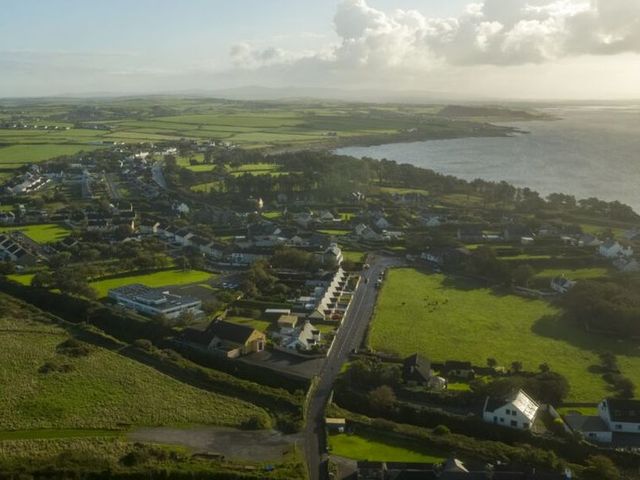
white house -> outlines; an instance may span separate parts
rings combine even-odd
[[[630,247],[625,247],[615,240],[609,240],[599,246],[598,253],[602,256],[606,258],[631,257],[633,254],[633,249]]]
[[[483,412],[483,418],[485,422],[516,429],[522,429],[527,430],[531,429],[540,408],[539,404],[530,397],[522,390],[518,390],[509,398],[505,400],[501,400],[488,397],[485,401]]]
[[[378,229],[383,230],[388,229],[391,225],[389,221],[383,216],[379,216],[374,222],[374,224]]]
[[[600,417],[612,432],[640,434],[640,400],[617,399],[610,398],[602,400],[598,406],[598,412]]]
[[[318,345],[321,339],[321,332],[313,326],[309,321],[305,321],[302,326],[299,326],[291,330],[287,327],[283,327],[277,336],[280,337],[280,345],[285,348],[292,350],[296,350],[307,351],[311,350],[314,346]]]

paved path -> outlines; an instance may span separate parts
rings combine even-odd
[[[363,271],[363,278],[369,279],[368,283],[361,281],[357,289],[347,314],[337,334],[330,352],[322,369],[319,374],[316,386],[311,395],[306,414],[304,435],[305,439],[305,454],[308,467],[310,480],[324,480],[328,478],[326,447],[326,440],[324,432],[324,413],[335,381],[344,363],[353,349],[361,346],[370,320],[372,316],[377,296],[376,280],[381,272],[388,267],[402,264],[402,259],[369,255],[370,269]]]

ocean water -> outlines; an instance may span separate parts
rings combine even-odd
[[[349,147],[336,150],[339,154],[392,160],[432,169],[438,172],[470,180],[477,178],[499,181],[503,180],[520,187],[528,187],[545,195],[554,192],[568,193],[580,198],[596,197],[609,201],[618,200],[631,206],[640,213],[640,105],[624,107],[591,106],[548,108],[542,110],[561,118],[553,121],[515,122],[507,124],[530,133],[500,138],[468,138],[417,142],[364,147]]]

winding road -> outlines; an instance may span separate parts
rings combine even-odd
[[[373,313],[377,296],[376,281],[381,272],[390,266],[398,266],[402,264],[402,259],[375,255],[369,255],[370,268],[363,271],[362,277],[369,280],[360,282],[348,311],[338,332],[329,353],[310,394],[310,398],[306,413],[304,437],[305,441],[305,455],[309,471],[309,480],[323,480],[328,479],[328,465],[326,451],[326,439],[324,427],[325,409],[330,397],[334,383],[344,363],[352,350],[361,346]]]

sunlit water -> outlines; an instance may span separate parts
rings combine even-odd
[[[596,197],[606,200],[618,200],[629,205],[640,212],[640,105],[622,108],[593,106],[545,109],[562,119],[555,121],[539,121],[508,124],[531,133],[502,138],[469,138],[431,141],[364,147],[351,147],[339,149],[337,153],[359,157],[384,158],[427,168],[466,179],[504,180],[517,186],[529,187],[545,195],[554,192],[570,193],[579,198]]]

